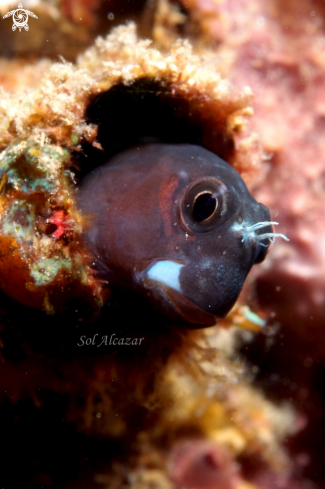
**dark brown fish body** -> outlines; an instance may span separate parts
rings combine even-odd
[[[94,254],[94,267],[101,278],[109,281],[109,286],[130,289],[147,297],[153,307],[158,310],[173,324],[192,328],[212,325],[219,318],[227,314],[235,302],[251,267],[265,258],[272,230],[269,211],[252,197],[241,177],[232,167],[212,153],[200,147],[192,145],[169,145],[156,143],[133,148],[119,154],[87,176],[82,183],[78,198],[79,206],[85,214],[93,217],[85,233],[85,240]],[[262,235],[253,228],[264,228]]]

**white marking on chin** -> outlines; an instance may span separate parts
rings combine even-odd
[[[180,270],[184,265],[173,261],[167,260],[162,260],[154,263],[147,272],[147,277],[152,280],[165,284],[169,287],[174,289],[181,293],[180,281],[179,280]]]

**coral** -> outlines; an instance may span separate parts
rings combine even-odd
[[[172,481],[179,487],[186,487],[198,489],[206,489],[218,487],[221,489],[235,489],[239,484],[238,469],[234,464],[231,458],[224,448],[210,442],[193,439],[183,443],[179,442],[174,448],[170,456],[169,469]]]

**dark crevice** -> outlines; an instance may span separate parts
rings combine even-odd
[[[91,169],[104,163],[115,154],[132,146],[156,141],[168,143],[181,143],[200,144],[202,140],[202,126],[189,121],[187,117],[191,110],[190,103],[184,98],[173,96],[172,87],[167,83],[163,84],[154,80],[141,78],[128,85],[120,84],[101,94],[92,101],[88,108],[85,119],[90,123],[98,125],[98,141],[105,151],[98,149],[87,143],[83,144],[82,152],[76,155],[83,173],[87,173]]]

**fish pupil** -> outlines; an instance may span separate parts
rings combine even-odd
[[[195,201],[193,209],[193,216],[196,222],[199,222],[207,219],[215,212],[217,205],[217,200],[213,194],[209,192],[205,192],[198,195]]]

